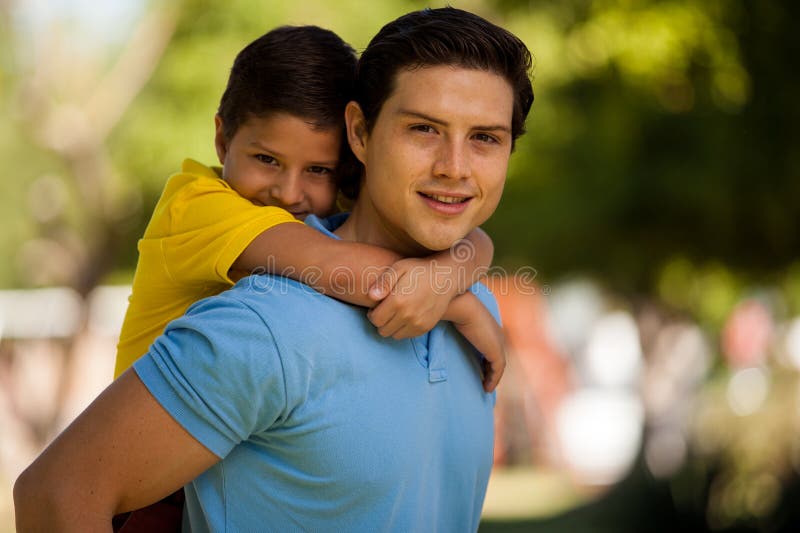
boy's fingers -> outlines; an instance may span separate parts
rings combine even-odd
[[[368,317],[373,325],[377,328],[379,334],[384,337],[392,337],[396,339],[407,337],[409,335],[401,333],[405,326],[404,321],[397,314],[394,309],[383,302],[369,312]],[[405,336],[398,337],[398,333]]]
[[[378,329],[379,334],[385,337],[390,337],[395,338],[396,333],[402,329],[402,324],[398,325],[396,321],[392,320],[383,326]]]
[[[399,340],[417,336],[425,332],[427,330],[422,330],[417,326],[415,326],[409,318],[401,312],[395,312],[391,319],[386,322],[381,329],[380,333],[384,336],[394,338],[395,340]]]
[[[418,322],[414,316],[410,317],[403,311],[403,307],[390,305],[392,301],[384,301],[379,304],[368,313],[368,317],[373,324],[379,328],[379,333],[385,337],[391,337],[397,340],[414,337],[418,336],[430,330],[433,326],[427,327],[426,324]],[[377,318],[370,315],[375,313]]]
[[[494,373],[491,368],[491,365],[486,361],[484,361],[483,370],[483,387],[486,393],[491,393],[495,389],[497,384],[494,378]]]
[[[484,389],[488,394],[494,391],[499,383],[499,377],[494,373],[490,371],[490,372],[486,374],[483,383]]]
[[[367,312],[367,316],[371,323],[378,328],[384,327],[394,316],[392,310],[387,306],[382,303]]]
[[[394,320],[398,311],[398,307],[394,297],[390,296],[381,301],[368,312],[368,317],[373,324],[377,327],[385,326],[390,320]]]
[[[422,333],[417,333],[415,329],[411,328],[407,325],[403,325],[391,336],[396,340],[400,340],[415,337],[420,335]]]
[[[490,362],[487,360],[483,360],[484,376],[483,384],[485,392],[491,392],[496,389],[504,372],[505,366],[505,360]]]
[[[368,292],[369,297],[377,301],[384,299],[390,292],[396,283],[398,278],[397,273],[390,267],[386,267],[379,275],[375,282],[370,288]]]
[[[402,325],[399,329],[394,332],[391,336],[394,340],[401,340],[409,337],[405,327],[403,326]]]

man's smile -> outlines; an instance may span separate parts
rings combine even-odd
[[[424,196],[435,200],[439,202],[451,204],[458,203],[462,203],[469,200],[470,198],[466,196],[456,196],[437,194],[433,194],[421,192],[419,194]]]
[[[472,196],[454,195],[453,193],[445,194],[418,192],[419,196],[428,207],[440,214],[447,215],[458,215],[465,211],[473,198]]]

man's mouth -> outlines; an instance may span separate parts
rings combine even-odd
[[[459,215],[467,209],[473,197],[469,196],[448,194],[431,193],[417,192],[427,206],[435,212],[441,215],[448,216],[454,216]]]
[[[454,196],[450,196],[435,194],[428,194],[420,192],[421,195],[427,198],[430,198],[439,202],[447,204],[455,204],[464,203],[469,201],[470,197]]]

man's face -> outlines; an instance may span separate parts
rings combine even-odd
[[[334,210],[337,190],[334,174],[339,158],[339,149],[342,135],[338,129],[317,129],[299,117],[282,113],[259,117],[252,117],[239,127],[231,140],[224,140],[222,121],[217,117],[216,149],[223,168],[223,177],[236,192],[256,205],[266,205],[284,208],[302,221],[309,213],[325,217]]]
[[[370,133],[357,134],[360,111],[354,103],[348,111],[349,136],[355,153],[365,166],[366,174],[355,210],[370,218],[375,232],[369,240],[407,254],[446,249],[483,222],[494,212],[502,193],[512,144],[511,125],[513,106],[513,89],[504,78],[491,72],[450,66],[434,66],[398,72],[395,81],[395,90],[385,102]]]

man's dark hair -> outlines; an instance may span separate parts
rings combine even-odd
[[[344,111],[346,103],[354,98],[354,79],[357,59],[354,50],[334,32],[314,26],[283,26],[272,30],[249,44],[236,56],[218,110],[226,141],[230,141],[241,126],[251,117],[263,118],[274,113],[284,113],[301,118],[319,129],[336,129],[342,132],[342,148],[340,156],[340,187],[346,189],[350,186],[343,182],[353,180],[353,158],[344,136]]]
[[[525,121],[534,98],[529,74],[532,62],[530,53],[524,43],[514,35],[476,15],[456,8],[446,7],[435,9],[425,9],[407,14],[384,26],[370,42],[359,60],[356,78],[356,99],[364,113],[367,129],[371,131],[383,105],[395,89],[396,76],[401,70],[446,65],[493,72],[505,78],[513,88],[514,100],[512,123],[512,137],[515,141],[525,130]]]

